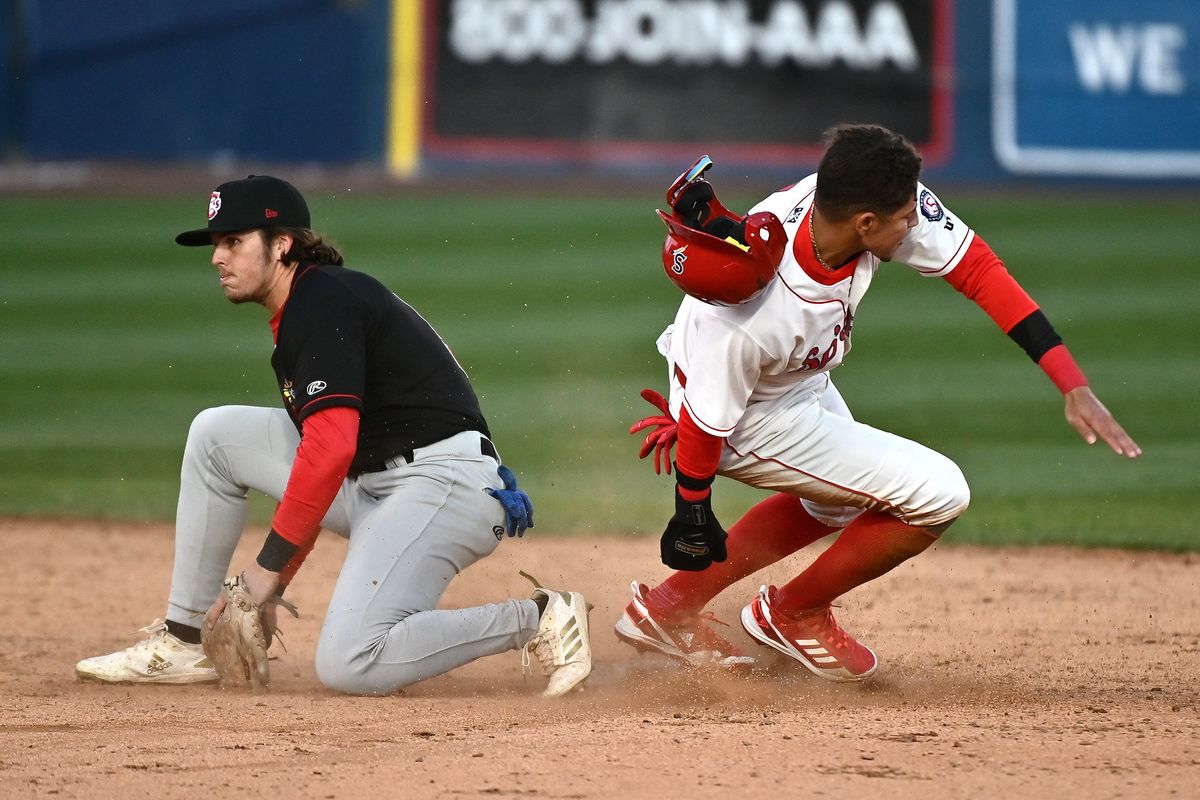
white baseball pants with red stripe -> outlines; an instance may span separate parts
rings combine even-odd
[[[750,405],[726,442],[718,473],[749,485],[800,497],[811,514],[825,524],[841,529],[866,509],[886,512],[913,526],[933,526],[952,521],[966,510],[970,498],[969,487],[959,467],[946,456],[908,439],[854,421],[848,407],[827,374],[804,384],[783,397]]]

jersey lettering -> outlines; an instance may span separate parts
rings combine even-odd
[[[817,347],[810,348],[798,372],[817,371],[822,369],[837,356],[841,343],[847,342],[850,338],[853,321],[853,314],[847,309],[842,323],[834,325],[832,341],[822,354]]]

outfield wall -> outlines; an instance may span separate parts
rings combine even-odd
[[[0,132],[8,156],[42,160],[114,159],[136,161],[377,163],[399,176],[521,169],[541,175],[573,171],[670,171],[705,151],[729,169],[790,174],[816,161],[823,129],[841,120],[877,121],[902,131],[922,147],[930,176],[967,181],[1046,182],[1069,180],[1200,182],[1200,4],[1192,0],[1059,0],[500,0],[212,0],[205,4],[148,4],[130,0],[88,5],[68,0],[7,0],[0,46]]]

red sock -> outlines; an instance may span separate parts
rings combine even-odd
[[[807,512],[798,498],[784,494],[775,494],[752,507],[730,528],[727,543],[728,556],[725,562],[714,564],[700,572],[676,572],[649,593],[651,602],[656,608],[687,613],[700,610],[721,591],[741,579],[791,554],[799,549],[836,530],[817,521]]]
[[[867,511],[848,526],[831,546],[797,577],[780,589],[773,606],[784,611],[800,611],[824,606],[848,591],[886,573],[907,559],[920,553],[937,540],[938,535],[929,529],[908,525],[896,518],[881,512]]]

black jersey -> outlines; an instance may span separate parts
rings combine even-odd
[[[429,323],[379,281],[366,274],[331,265],[303,265],[299,267],[279,322],[275,351],[271,360],[287,410],[299,430],[306,416],[321,409],[336,406],[351,406],[361,413],[357,452],[350,470],[355,475],[366,467],[470,429],[490,436],[476,396],[463,369]]]

